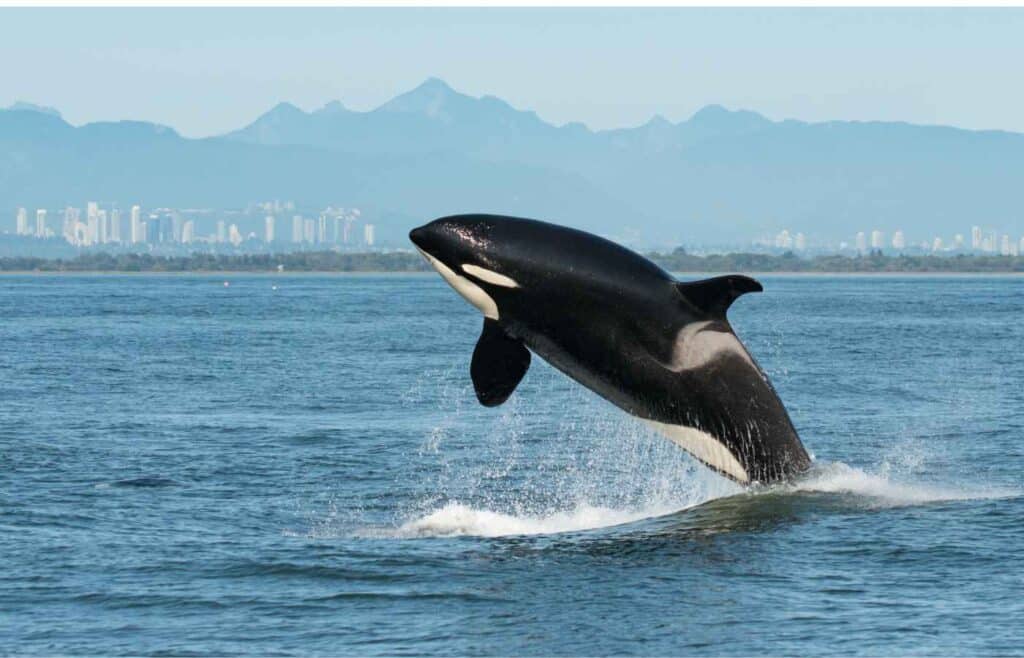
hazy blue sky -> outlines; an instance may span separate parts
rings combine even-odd
[[[776,119],[881,119],[1024,131],[1024,10],[730,9],[593,10],[589,9],[1,9],[0,107],[21,99],[56,107],[73,123],[124,117],[168,124],[193,137],[239,128],[282,99],[309,110],[336,98],[352,109],[367,110],[435,75],[470,95],[494,94],[555,124],[579,119],[594,129],[635,125],[658,113],[679,121],[709,102],[752,109]]]

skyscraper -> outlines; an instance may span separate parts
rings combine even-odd
[[[80,241],[78,235],[78,228],[80,224],[80,209],[72,207],[66,207],[64,213],[64,218],[63,222],[62,233],[67,241],[76,246]]]
[[[315,240],[315,235],[316,225],[313,219],[303,219],[303,239],[306,243],[313,244]]]
[[[943,242],[941,237],[935,237],[932,244],[932,251],[935,252],[941,251],[943,247]]]
[[[110,214],[109,238],[112,243],[121,243],[121,212],[117,209],[113,209]]]
[[[328,241],[327,222],[327,218],[325,214],[320,214],[318,219],[317,228],[317,243],[323,244]]]
[[[373,247],[375,240],[375,228],[373,224],[366,223],[364,227],[364,241],[367,247]]]
[[[162,243],[176,242],[175,235],[174,218],[169,214],[166,213],[159,216],[158,221],[158,241]]]
[[[806,250],[806,237],[802,232],[798,232],[795,237],[794,242],[794,246],[795,250],[800,251]]]
[[[28,220],[27,209],[23,208],[18,208],[16,216],[16,231],[17,235],[29,235],[30,233],[28,226]]]
[[[857,251],[862,253],[866,251],[867,247],[867,243],[866,236],[864,232],[858,232],[855,239],[855,243]]]
[[[982,229],[978,226],[972,226],[971,233],[971,248],[974,250],[978,250],[982,248]]]
[[[216,242],[222,244],[226,242],[228,237],[226,223],[222,220],[218,220],[216,224]]]
[[[303,219],[299,214],[292,217],[292,242],[299,245],[303,240]]]
[[[46,219],[47,211],[44,209],[37,209],[36,214],[36,224],[35,233],[36,237],[42,238],[46,237]]]
[[[232,223],[229,230],[229,239],[232,245],[236,247],[242,242],[242,237],[238,228],[236,224]]]
[[[904,234],[902,230],[898,230],[894,232],[892,239],[892,247],[896,250],[901,250],[905,249],[906,244]]]
[[[144,224],[141,219],[141,209],[139,205],[133,205],[131,209],[130,220],[130,226],[131,240],[132,244],[139,244],[145,242],[145,229]]]
[[[105,210],[99,210],[97,213],[97,235],[95,242],[99,244],[105,244],[109,241],[108,234],[108,218]]]
[[[1001,239],[1000,248],[1000,255],[1007,256],[1011,256],[1011,244],[1009,235],[1004,234]]]
[[[95,208],[90,208],[90,212],[87,217],[86,225],[85,238],[83,242],[83,246],[90,246],[96,244],[98,239],[99,233],[98,212],[96,212]],[[90,204],[90,206],[94,206],[96,204]]]
[[[265,243],[270,244],[275,241],[275,217],[270,215],[265,217],[265,230],[264,239]]]
[[[882,249],[884,245],[884,236],[882,232],[878,230],[873,230],[871,233],[871,245],[872,249]]]
[[[191,244],[194,240],[194,220],[188,220],[183,223],[182,230],[181,241],[185,244]]]

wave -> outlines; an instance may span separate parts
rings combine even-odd
[[[791,483],[745,489],[725,487],[716,492],[705,489],[707,495],[698,499],[654,502],[644,506],[621,508],[608,507],[582,502],[569,509],[542,514],[517,514],[476,507],[453,501],[389,530],[368,533],[378,537],[405,538],[470,536],[491,538],[495,537],[543,535],[586,531],[630,524],[654,518],[685,513],[696,508],[709,509],[728,501],[728,507],[746,506],[764,511],[761,503],[782,498],[806,498],[821,494],[838,495],[841,507],[857,509],[911,506],[945,502],[1017,497],[1021,491],[996,488],[982,488],[899,481],[885,473],[874,473],[839,462],[817,462],[805,476]]]
[[[880,506],[908,506],[944,502],[1015,497],[1021,495],[1019,491],[1004,488],[965,486],[899,480],[888,473],[884,465],[880,473],[873,473],[839,462],[816,462],[810,472],[792,483],[778,486],[776,490],[797,493],[823,493],[846,494]]]
[[[615,509],[583,503],[572,509],[554,512],[547,515],[516,515],[475,508],[456,502],[450,502],[444,506],[420,518],[405,523],[394,531],[393,537],[445,537],[466,535],[484,537],[553,534],[589,530],[625,524],[678,511],[670,508],[632,509]]]

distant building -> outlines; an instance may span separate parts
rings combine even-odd
[[[332,243],[338,244],[342,242],[344,218],[339,215],[332,217]]]
[[[309,218],[303,219],[303,241],[309,244],[313,244],[315,241],[315,237],[316,225],[313,219]]]
[[[978,226],[972,226],[971,233],[971,246],[972,250],[980,250],[982,247],[982,229]]]
[[[149,243],[155,243],[159,242],[159,235],[160,231],[159,220],[159,216],[155,214],[149,214],[147,220],[143,223],[146,229],[145,236],[145,241]]]
[[[132,244],[140,244],[146,242],[146,232],[144,223],[141,219],[141,209],[139,205],[133,205],[130,214],[130,239]]]
[[[327,218],[325,214],[320,214],[317,223],[317,243],[324,244],[328,242],[327,223]]]
[[[176,242],[174,232],[174,218],[166,213],[160,216],[160,243],[171,243]]]
[[[72,207],[66,207],[64,211],[64,216],[62,229],[62,233],[65,238],[70,244],[75,245],[79,244],[77,233],[77,228],[80,224],[80,209]]]
[[[236,247],[242,242],[242,237],[238,228],[236,224],[232,223],[229,230],[229,239],[231,243]]]
[[[195,238],[195,225],[193,220],[186,220],[182,227],[181,242],[184,244],[191,244]]]
[[[46,221],[47,211],[44,209],[37,209],[36,214],[36,222],[35,233],[36,237],[45,238],[47,230],[46,225]]]
[[[303,240],[303,230],[304,226],[303,219],[299,214],[292,217],[292,242],[299,245]]]
[[[105,244],[109,241],[108,236],[108,218],[106,210],[99,210],[97,214],[97,235],[94,241],[98,244]]]
[[[867,250],[867,241],[866,236],[864,232],[857,232],[855,239],[855,246],[857,251],[862,253]]]
[[[111,242],[117,243],[121,243],[121,215],[119,209],[113,209],[110,214],[109,237]]]
[[[871,233],[871,245],[872,249],[882,249],[884,245],[884,236],[882,232],[878,230],[873,230]]]
[[[86,223],[86,230],[84,235],[83,246],[90,246],[97,243],[99,234],[99,222],[98,211],[94,208],[90,208],[91,212],[88,213]],[[96,204],[91,204],[89,205],[93,206]]]
[[[937,252],[941,251],[943,247],[943,242],[941,237],[935,237],[932,244],[932,251]]]
[[[892,246],[894,250],[904,250],[906,246],[905,238],[904,234],[902,230],[898,230],[894,232],[892,239]]]
[[[794,248],[798,251],[806,251],[806,240],[805,236],[802,232],[798,232],[795,237],[794,242]]]
[[[171,240],[174,242],[179,243],[183,242],[183,227],[184,221],[182,217],[175,212],[169,215],[171,224]]]
[[[774,241],[774,247],[781,249],[791,249],[793,242],[792,238],[788,230],[783,230],[776,235]]]
[[[953,244],[953,249],[958,250],[963,250],[965,243],[964,236],[961,234],[955,234]]]
[[[373,224],[368,223],[364,225],[364,241],[366,246],[370,247],[374,246],[375,240],[375,228]]]
[[[216,242],[222,244],[226,242],[228,237],[226,223],[222,220],[218,220],[216,224]]]
[[[1011,256],[1011,244],[1009,235],[1004,234],[1001,239],[1000,248],[1000,255],[1007,256]]]
[[[268,244],[275,242],[275,217],[271,215],[265,216],[265,222],[264,241]]]
[[[27,209],[23,208],[18,208],[16,216],[16,231],[17,235],[29,235],[30,233],[28,225],[28,220]]]

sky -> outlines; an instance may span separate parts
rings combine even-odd
[[[352,110],[369,110],[431,77],[440,77],[458,90],[474,96],[495,95],[556,125],[579,120],[595,130],[640,125],[656,114],[682,121],[707,104],[755,110],[773,119],[830,120],[889,120],[1024,132],[1024,37],[1024,9],[565,9],[367,8],[257,9],[0,8],[0,25],[4,26],[0,51],[0,107],[22,100],[57,108],[73,125],[99,120],[136,119],[170,125],[191,138],[219,134],[244,126],[278,102],[289,101],[308,111],[336,99]]]

